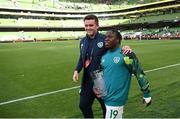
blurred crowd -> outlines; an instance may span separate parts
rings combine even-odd
[[[157,29],[153,29],[155,30],[150,29],[135,31],[134,31],[123,33],[123,38],[126,40],[136,39],[141,40],[160,40],[167,39],[165,40],[172,39],[179,39],[180,41],[180,29],[178,27],[174,28],[164,27],[165,28]]]

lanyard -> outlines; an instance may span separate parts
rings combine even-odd
[[[94,43],[95,43],[98,41],[95,39],[92,39],[97,41],[95,41],[93,42],[92,40],[90,44],[90,42],[87,43],[89,43],[88,46],[87,50],[90,50],[91,47],[90,55],[89,52],[86,51],[86,56],[84,64],[84,67],[87,68],[89,67],[91,63],[93,58],[94,48],[95,47]]]

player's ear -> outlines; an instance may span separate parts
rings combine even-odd
[[[120,42],[120,40],[118,39],[116,39],[116,43],[119,44]]]

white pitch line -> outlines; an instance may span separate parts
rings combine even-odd
[[[57,93],[60,92],[62,92],[74,89],[81,87],[79,86],[74,86],[76,87],[67,88],[58,90],[45,93],[35,95],[22,98],[17,99],[4,102],[0,103],[0,106],[3,105],[12,103],[21,101],[35,98],[44,96]]]
[[[1,101],[0,106],[3,105],[9,104],[12,103],[21,101],[35,98],[45,96],[52,94],[59,93],[57,92],[62,92],[70,90],[79,88],[81,86],[74,86],[76,87],[67,88],[58,90],[45,93],[35,95],[22,98],[17,99],[4,102],[2,102]],[[157,68],[145,71],[146,73],[155,71],[168,68],[180,65],[180,63],[176,63],[178,64],[169,65]]]
[[[145,73],[146,73],[159,70],[168,68],[180,65],[180,63],[176,63],[178,64],[174,64],[161,67],[149,70],[145,71]]]

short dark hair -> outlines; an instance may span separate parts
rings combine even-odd
[[[122,36],[118,30],[114,29],[111,30],[113,34],[114,32],[116,36],[119,41],[119,45],[121,43],[122,37]]]
[[[87,20],[95,20],[95,22],[99,27],[99,21],[97,16],[95,15],[91,14],[89,15],[88,15],[84,17],[84,21]]]

